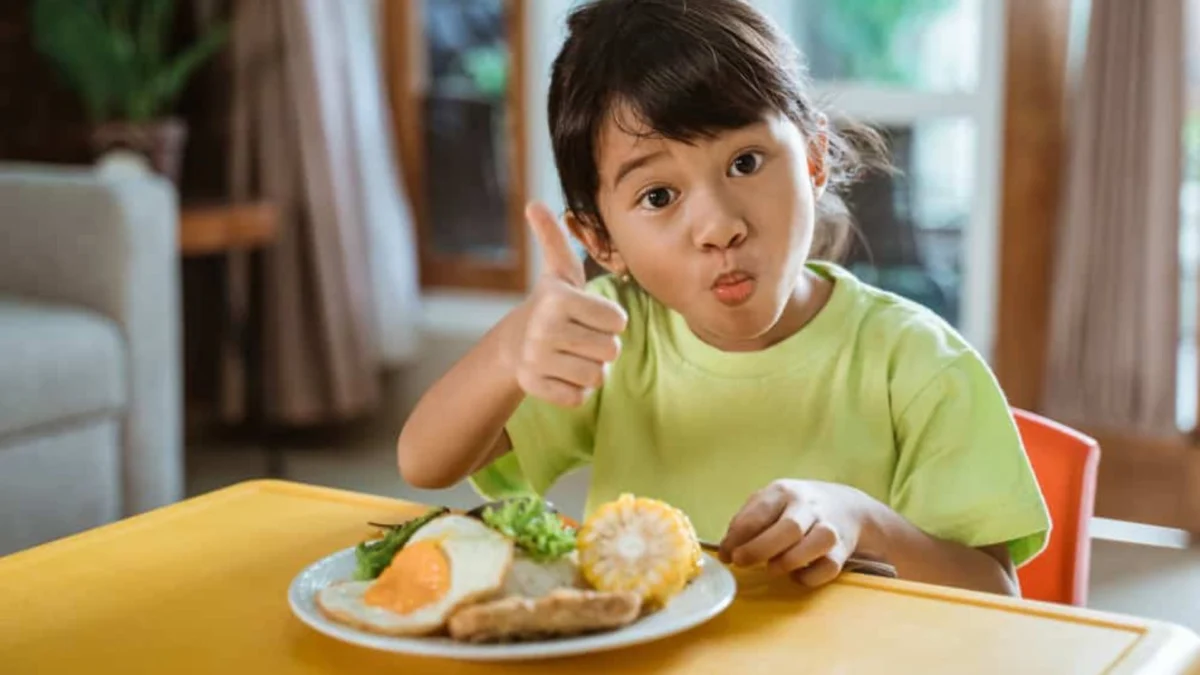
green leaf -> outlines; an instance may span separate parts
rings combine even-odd
[[[138,29],[138,47],[141,55],[144,72],[155,72],[161,67],[164,56],[164,44],[173,27],[175,0],[143,0],[143,8]]]
[[[189,49],[176,57],[174,61],[163,68],[151,82],[150,86],[161,106],[173,103],[194,71],[225,45],[228,35],[228,28],[223,26],[211,31]]]
[[[77,91],[93,120],[100,121],[117,115],[132,121],[149,120],[161,115],[175,100],[197,68],[226,43],[229,32],[224,26],[204,34],[194,44],[172,57],[165,54],[174,23],[176,0],[33,0],[33,35],[37,50],[57,67],[68,84]]]
[[[114,27],[116,30],[128,33],[130,31],[132,16],[138,4],[138,0],[104,0],[103,5],[107,8],[106,17],[110,25]]]
[[[564,523],[558,515],[546,507],[545,502],[535,494],[507,500],[497,508],[490,506],[483,511],[482,520],[489,526],[513,540],[521,550],[538,562],[547,562],[559,559],[574,551],[576,542],[574,531]]]
[[[389,527],[383,538],[376,541],[360,543],[355,550],[356,563],[355,580],[364,581],[376,579],[388,566],[397,553],[422,526],[448,512],[446,508],[438,508],[400,525]]]
[[[106,37],[107,30],[102,12],[96,3],[81,3],[74,0],[37,0],[33,8],[33,29],[35,48],[55,64],[66,80],[79,91],[91,117],[96,120],[104,119],[116,102],[117,94],[112,73],[117,68],[115,56]]]

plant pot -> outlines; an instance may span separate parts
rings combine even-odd
[[[94,127],[90,135],[93,151],[99,156],[116,149],[125,149],[145,156],[153,170],[178,185],[187,135],[187,125],[179,118],[167,118],[148,122],[129,122],[117,121],[107,122]]]

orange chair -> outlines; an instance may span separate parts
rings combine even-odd
[[[1014,410],[1014,416],[1025,447],[1051,516],[1053,527],[1047,546],[1039,556],[1017,571],[1024,598],[1081,606],[1086,604],[1090,564],[1090,546],[1089,525],[1092,518],[1100,452],[1098,443],[1093,439],[1053,421],[1021,410]]]

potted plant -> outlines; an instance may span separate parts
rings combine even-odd
[[[174,26],[175,0],[33,0],[33,36],[38,51],[54,62],[81,98],[91,122],[90,140],[97,155],[122,147],[145,156],[154,170],[177,182],[187,130],[185,123],[169,112],[193,72],[220,49],[227,39],[227,27],[219,26],[204,32],[191,46],[175,52],[169,48]]]

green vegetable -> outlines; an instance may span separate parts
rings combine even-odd
[[[387,530],[383,538],[377,541],[359,543],[355,551],[357,566],[354,578],[361,581],[374,580],[387,568],[396,554],[422,526],[449,511],[444,508],[438,508],[402,524],[391,526],[384,526]]]
[[[557,514],[547,508],[543,500],[535,496],[525,496],[506,501],[498,507],[489,506],[482,512],[482,519],[488,526],[514,540],[518,547],[537,562],[549,562],[563,557],[575,550],[576,539],[574,530],[564,524]]]

